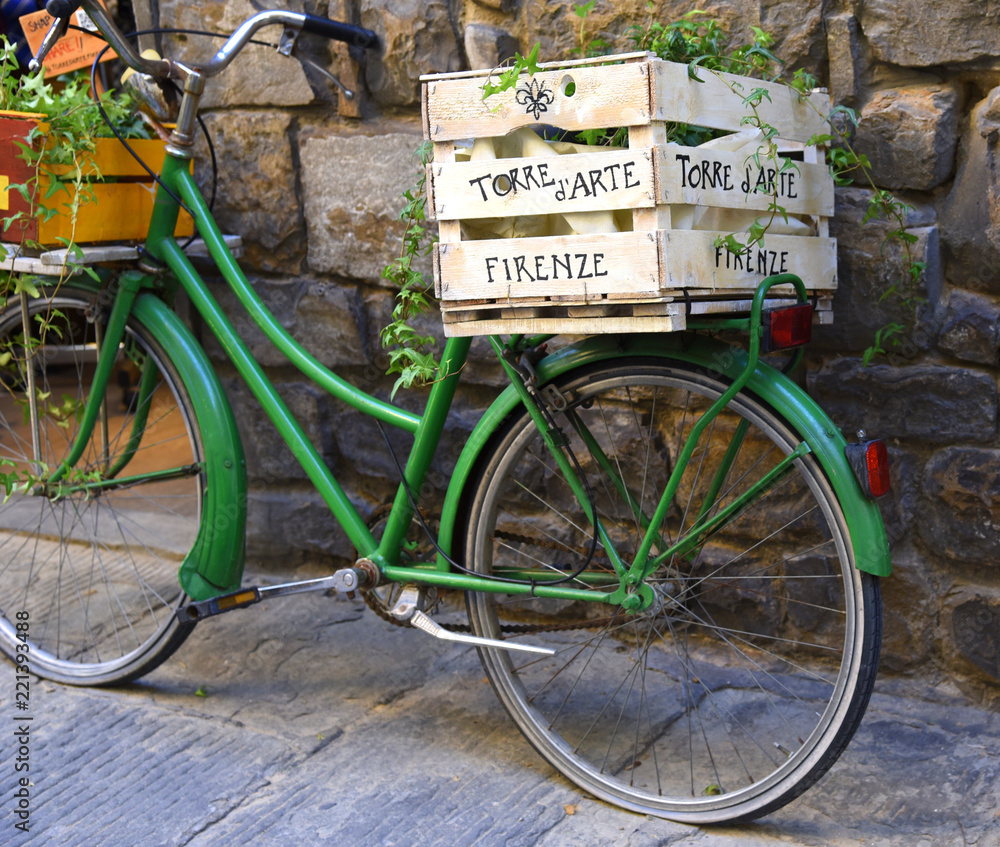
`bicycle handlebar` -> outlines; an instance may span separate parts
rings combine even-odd
[[[270,10],[257,13],[245,21],[228,39],[221,49],[206,63],[192,66],[204,77],[214,76],[224,70],[258,30],[266,26],[278,24],[364,48],[375,48],[378,43],[377,34],[360,27],[312,15],[282,10]],[[79,8],[83,8],[103,35],[111,47],[128,66],[139,72],[161,77],[178,77],[174,63],[168,60],[151,60],[139,55],[128,42],[107,11],[98,0],[47,0],[46,10],[56,19],[52,27],[58,26]],[[46,50],[41,50],[35,60],[40,64]]]
[[[54,18],[67,18],[81,6],[81,0],[47,0],[45,7],[47,12]]]
[[[332,40],[336,40],[367,49],[378,47],[378,41],[376,33],[358,26],[352,25],[313,15],[305,14],[302,29],[306,32],[322,36]]]

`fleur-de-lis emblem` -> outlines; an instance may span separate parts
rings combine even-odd
[[[535,79],[530,79],[526,87],[518,88],[516,92],[516,103],[526,106],[526,114],[531,114],[534,119],[538,120],[542,112],[546,112],[549,104],[554,103],[554,97],[551,91],[547,90],[544,84]]]

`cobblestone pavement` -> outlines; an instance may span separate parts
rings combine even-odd
[[[953,691],[933,689],[912,680],[881,679],[860,733],[832,771],[803,797],[759,822],[739,827],[699,829],[628,813],[585,796],[538,758],[506,716],[485,679],[473,649],[445,644],[380,622],[360,601],[305,595],[270,602],[201,624],[173,659],[141,681],[123,689],[87,690],[36,681],[32,689],[30,833],[16,831],[11,799],[15,789],[11,731],[2,733],[0,844],[72,847],[159,845],[438,845],[541,845],[547,847],[606,845],[715,845],[749,847],[792,844],[933,847],[940,845],[1000,846],[1000,714],[976,708]],[[0,713],[8,722],[14,710],[3,695]]]

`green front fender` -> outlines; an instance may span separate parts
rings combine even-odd
[[[864,497],[844,454],[845,439],[819,406],[791,380],[766,364],[760,363],[746,387],[782,414],[814,454],[829,479],[844,512],[853,546],[855,564],[860,570],[879,576],[888,576],[891,571],[889,548],[881,516],[876,504]],[[741,374],[746,362],[745,350],[712,339],[684,334],[659,335],[596,336],[568,346],[543,359],[536,369],[541,384],[582,365],[600,361],[639,356],[679,360],[733,380]],[[513,388],[508,386],[489,408],[470,435],[452,475],[443,507],[439,541],[444,551],[452,551],[459,509],[470,476],[485,446],[509,413],[519,406],[519,400]],[[440,556],[437,563],[438,569],[447,570],[448,566]]]
[[[156,296],[147,293],[138,296],[132,312],[152,333],[177,371],[190,399],[201,435],[206,484],[202,499],[199,531],[195,542],[181,566],[179,574],[180,583],[187,594],[195,600],[203,600],[235,590],[240,586],[245,556],[246,499],[247,486],[246,465],[241,441],[232,411],[218,379],[207,357],[178,316]]]

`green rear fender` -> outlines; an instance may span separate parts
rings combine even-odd
[[[245,555],[246,500],[247,483],[245,457],[234,417],[221,385],[207,357],[184,324],[170,308],[153,294],[140,294],[132,312],[151,331],[176,369],[189,394],[202,440],[205,486],[199,532],[196,540],[180,568],[179,579],[184,591],[195,600],[205,600],[240,587]]]
[[[885,530],[877,505],[864,497],[844,455],[845,439],[819,406],[791,380],[766,364],[759,364],[746,387],[781,413],[815,455],[834,489],[845,515],[853,546],[855,564],[860,570],[879,576],[888,576],[892,570]],[[746,361],[745,351],[709,338],[671,334],[663,335],[596,336],[566,347],[543,359],[536,368],[541,384],[580,366],[600,361],[639,356],[678,360],[692,364],[732,380],[741,374]],[[513,388],[507,387],[489,408],[470,436],[453,473],[445,499],[440,530],[440,542],[443,549],[450,553],[455,543],[456,522],[466,489],[477,461],[495,431],[519,402]],[[447,570],[449,566],[439,556],[438,569]]]

